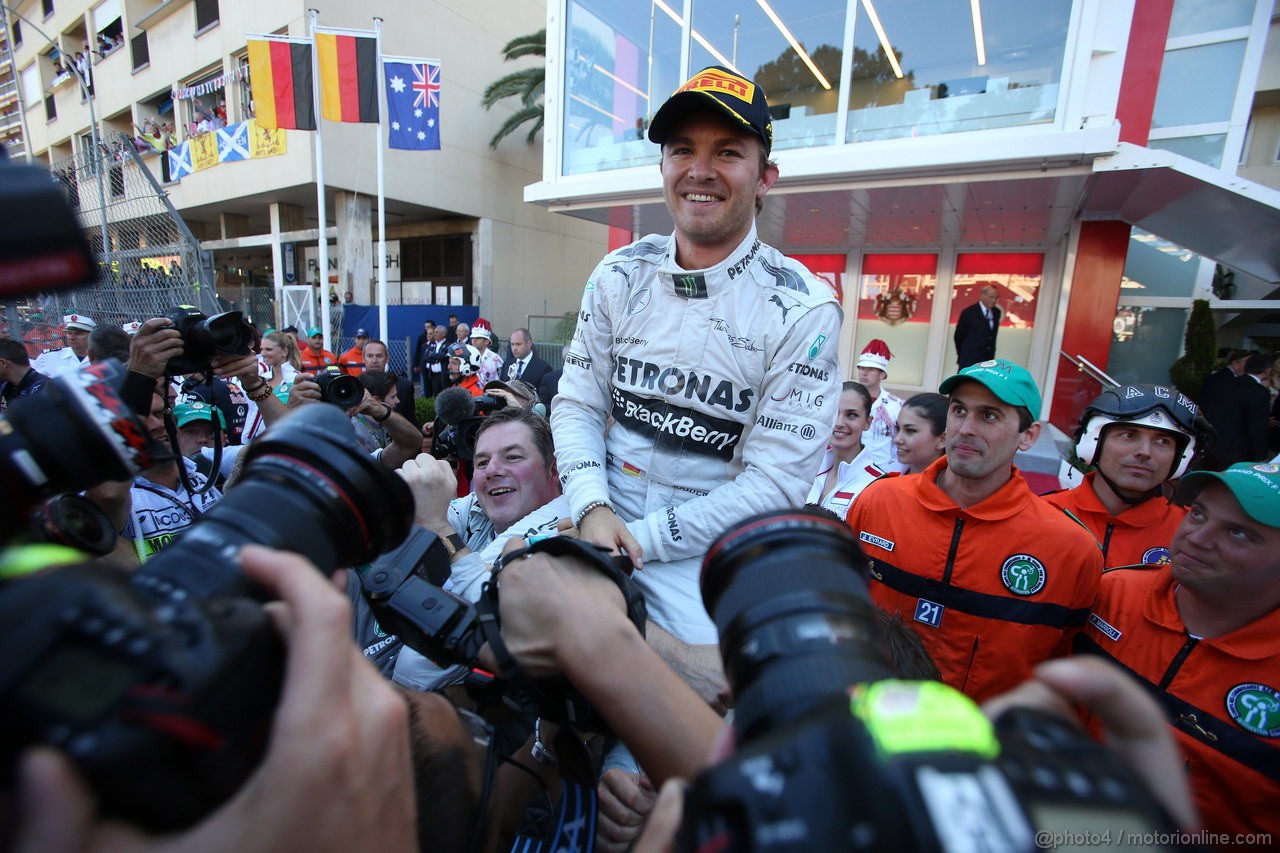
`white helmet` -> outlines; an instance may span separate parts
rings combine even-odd
[[[450,359],[457,358],[460,363],[459,373],[464,376],[472,375],[479,369],[482,356],[480,350],[468,344],[454,344],[449,348],[448,353]]]
[[[1078,457],[1088,465],[1097,465],[1104,429],[1114,423],[1124,423],[1166,431],[1177,436],[1177,456],[1166,479],[1176,479],[1185,473],[1195,455],[1212,444],[1213,430],[1194,402],[1173,388],[1158,385],[1136,384],[1106,390],[1084,409],[1076,435]]]

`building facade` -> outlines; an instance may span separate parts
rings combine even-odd
[[[219,295],[237,303],[247,290],[276,294],[284,285],[319,281],[316,246],[324,233],[331,256],[324,294],[352,292],[355,302],[369,304],[375,300],[376,152],[380,144],[375,125],[322,123],[327,216],[322,229],[316,192],[317,165],[312,132],[285,131],[262,145],[241,126],[255,115],[247,69],[247,34],[308,35],[308,7],[316,6],[321,26],[371,30],[370,8],[349,1],[311,4],[288,0],[235,3],[222,0],[20,0],[10,21],[23,35],[14,48],[18,87],[35,160],[53,168],[90,146],[90,107],[106,143],[128,136],[204,249],[212,253]],[[384,54],[435,58],[442,62],[440,152],[385,151],[390,302],[475,305],[503,336],[534,316],[573,309],[585,274],[607,247],[605,227],[561,216],[522,202],[521,187],[540,178],[541,151],[517,132],[491,151],[488,142],[516,104],[481,109],[481,95],[489,82],[537,60],[503,64],[503,44],[544,26],[546,6],[533,0],[503,0],[500,14],[488,5],[449,0],[395,1],[381,6]],[[167,148],[177,147],[190,158],[171,170]],[[87,68],[88,97],[67,65]]]
[[[888,384],[905,393],[933,389],[956,367],[952,330],[959,314],[988,282],[997,285],[1004,312],[997,354],[1028,365],[1046,390],[1044,416],[1065,430],[1098,387],[1090,364],[1123,381],[1167,382],[1193,297],[1211,298],[1225,337],[1245,341],[1275,306],[1270,297],[1280,279],[1280,192],[1236,175],[1250,132],[1256,148],[1263,124],[1280,122],[1272,96],[1276,46],[1264,57],[1275,10],[1272,0],[1000,0],[892,2],[888,0],[693,0],[623,5],[609,0],[553,0],[549,7],[547,116],[542,180],[526,188],[526,201],[611,226],[611,245],[672,228],[661,199],[657,148],[644,138],[648,120],[673,89],[700,67],[730,66],[762,85],[769,95],[780,174],[758,222],[761,238],[804,262],[838,290],[846,312],[841,361],[850,375],[854,356],[871,338],[885,339],[894,353]],[[1218,262],[1241,284],[1232,301],[1210,295]]]

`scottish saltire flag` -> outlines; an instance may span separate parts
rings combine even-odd
[[[250,159],[252,155],[249,146],[249,131],[248,122],[243,122],[238,124],[216,130],[219,162],[226,162]]]
[[[438,60],[396,58],[383,60],[390,148],[409,150],[437,150],[441,148],[439,124],[441,79],[440,64]]]
[[[186,176],[193,173],[189,141],[184,141],[181,145],[167,152],[170,166],[170,181],[177,181]]]

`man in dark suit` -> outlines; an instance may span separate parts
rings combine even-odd
[[[1217,441],[1211,452],[1210,466],[1217,470],[1222,470],[1237,462],[1260,462],[1269,458],[1268,435],[1270,412],[1270,394],[1263,380],[1271,360],[1264,355],[1250,355],[1243,364],[1243,375],[1233,378],[1216,410],[1206,410],[1205,414],[1215,429]]]
[[[965,308],[960,314],[954,333],[959,369],[995,358],[997,335],[1003,311],[997,306],[998,290],[994,284],[987,283],[982,288],[978,302]]]
[[[1206,377],[1201,387],[1197,401],[1208,418],[1212,419],[1214,410],[1226,404],[1235,379],[1244,375],[1244,365],[1249,356],[1253,354],[1249,351],[1239,349],[1230,351],[1224,366]]]
[[[547,373],[551,372],[551,367],[533,352],[533,342],[528,329],[518,328],[512,334],[510,340],[510,353],[501,366],[499,378],[504,380],[519,379],[536,388]]]
[[[433,338],[422,347],[421,363],[424,391],[424,396],[433,397],[450,384],[445,369],[448,359],[448,345],[446,341],[446,331],[444,327],[438,326],[433,329]]]

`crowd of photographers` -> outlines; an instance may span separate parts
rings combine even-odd
[[[888,675],[941,679],[977,701],[1082,707],[1090,724],[1121,750],[1141,757],[1140,773],[1183,828],[1271,831],[1277,783],[1268,779],[1268,741],[1280,719],[1268,681],[1276,615],[1273,545],[1280,544],[1280,475],[1266,466],[1238,466],[1220,474],[1186,471],[1210,435],[1189,399],[1160,386],[1131,386],[1104,394],[1081,417],[1079,456],[1097,467],[1078,488],[1042,499],[1032,494],[1013,466],[1015,452],[1035,442],[1038,389],[1018,365],[990,361],[961,371],[940,389],[949,397],[943,455],[919,473],[872,481],[852,502],[847,525],[869,558],[872,598],[892,620],[882,662]],[[213,849],[250,830],[261,850],[305,825],[324,849],[364,849],[375,838],[436,849],[512,843],[543,808],[536,833],[548,834],[558,797],[572,784],[556,765],[556,745],[569,742],[551,721],[486,706],[480,668],[409,644],[380,624],[355,570],[345,576],[349,610],[292,555],[245,549],[240,564],[279,597],[290,658],[273,740],[259,768],[237,795],[182,839],[183,850],[205,838]],[[576,531],[557,471],[551,426],[526,397],[506,393],[466,439],[470,488],[458,499],[458,458],[433,458],[430,437],[395,412],[396,377],[368,368],[338,393],[297,371],[283,402],[266,381],[273,369],[257,353],[213,358],[205,369],[175,377],[171,365],[184,357],[184,337],[171,317],[149,319],[108,354],[126,359],[121,392],[159,446],[175,440],[179,454],[129,481],[101,483],[86,491],[122,535],[107,560],[119,571],[144,565],[212,509],[240,474],[244,423],[275,424],[300,407],[328,402],[352,420],[358,451],[399,474],[413,496],[413,523],[444,547],[429,579],[462,601],[480,602],[505,549]],[[503,568],[501,622],[507,657],[534,679],[562,672],[605,719],[614,734],[592,740],[592,781],[599,775],[596,844],[618,850],[634,845],[647,821],[654,833],[672,830],[674,788],[658,799],[662,782],[695,776],[712,754],[730,695],[698,696],[687,677],[647,646],[614,583],[576,561],[537,553]],[[37,749],[23,764],[23,849],[93,849],[138,832],[95,814],[92,796],[58,754]],[[8,406],[49,381],[25,364],[24,347],[0,345]],[[342,776],[342,801],[329,792],[267,790],[274,774]],[[1057,660],[1074,647],[1120,663],[1141,681],[1087,658]],[[1198,488],[1188,510],[1167,500],[1179,477]],[[301,706],[318,695],[346,697],[331,717]],[[332,620],[348,611],[356,645],[343,647]],[[336,804],[338,813],[316,827],[310,797]],[[996,552],[1013,554],[990,576],[972,570]],[[615,741],[626,742],[635,763],[605,758]],[[1165,672],[1151,646],[1163,643],[1176,663]],[[1226,686],[1226,710],[1208,707],[1218,682]],[[294,715],[315,731],[278,724]],[[1168,729],[1153,722],[1180,710]],[[418,841],[404,826],[417,815]],[[361,656],[387,679],[379,685]],[[506,762],[491,768],[490,750]]]
[[[364,335],[360,353],[331,354],[317,330],[259,333],[235,312],[210,318],[182,307],[114,334],[79,313],[64,318],[65,348],[31,365],[26,345],[0,340],[0,484],[6,499],[0,611],[12,642],[0,671],[0,752],[13,779],[0,843],[19,851],[196,850],[994,850],[1273,845],[1280,830],[1280,464],[1240,463],[1221,471],[1193,470],[1213,436],[1193,401],[1168,386],[1130,385],[1106,391],[1081,412],[1075,450],[1092,472],[1076,488],[1042,499],[1014,463],[1040,436],[1041,392],[1025,367],[993,357],[962,368],[929,397],[902,402],[882,387],[892,355],[877,340],[858,357],[859,382],[842,382],[835,346],[842,316],[830,288],[757,237],[754,217],[778,175],[765,92],[726,67],[703,69],[664,104],[650,124],[675,230],[609,253],[589,278],[549,420],[539,405],[529,333],[519,329],[495,379],[487,345],[449,351],[438,328],[420,342],[420,376],[440,419],[420,426],[399,411],[413,383],[384,372],[386,346]]]

